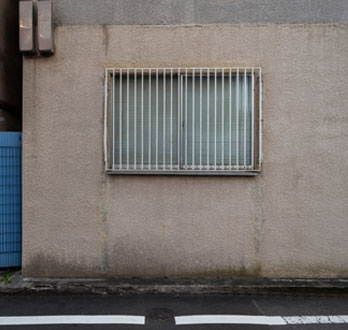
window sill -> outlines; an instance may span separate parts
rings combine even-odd
[[[214,171],[194,170],[135,170],[107,170],[106,173],[112,175],[151,175],[182,176],[257,176],[261,171],[229,171],[225,170],[225,171],[218,170]]]

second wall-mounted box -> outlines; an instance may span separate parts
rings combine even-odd
[[[44,1],[39,1],[37,5],[37,12],[38,24],[37,30],[38,50],[41,55],[46,56],[53,55],[54,51],[54,46],[53,23],[53,6],[51,0],[46,0]]]
[[[19,13],[20,35],[20,51],[25,55],[34,55],[49,56],[54,54],[54,38],[53,15],[53,5],[51,0],[43,0],[36,2],[29,0],[19,1]]]

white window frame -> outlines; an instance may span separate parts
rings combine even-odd
[[[261,171],[262,159],[262,74],[261,67],[227,67],[223,68],[105,68],[104,98],[104,154],[105,170],[107,174],[140,175],[218,175],[227,176],[231,175],[248,176],[255,176]],[[110,97],[112,92],[110,87],[112,78],[115,74],[125,76],[139,72],[146,73],[151,72],[157,74],[174,72],[178,74],[178,82],[180,82],[178,89],[180,108],[178,112],[178,116],[183,116],[183,92],[184,80],[186,76],[199,73],[202,78],[202,72],[207,74],[222,73],[222,78],[227,73],[231,78],[231,74],[238,78],[247,74],[252,76],[252,118],[251,122],[252,130],[252,135],[250,143],[252,143],[251,151],[252,165],[247,166],[244,159],[244,165],[237,165],[229,166],[225,165],[215,166],[209,164],[205,166],[196,164],[193,159],[193,165],[178,164],[174,164],[169,168],[162,164],[162,166],[156,162],[156,166],[152,165],[148,168],[138,165],[129,164],[127,159],[127,166],[118,168],[115,163],[111,158],[110,143],[111,134],[114,134],[115,128],[112,129],[110,122],[112,108],[115,108],[115,104],[111,105]],[[182,134],[182,127],[178,128],[178,152],[181,156]],[[246,139],[244,136],[244,153],[246,153]],[[113,136],[113,142],[117,138]]]

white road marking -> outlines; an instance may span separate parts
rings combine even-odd
[[[292,325],[323,324],[348,324],[348,315],[306,316],[274,316],[252,315],[189,315],[185,316],[175,316],[176,325],[212,324],[238,324],[261,325],[271,325],[275,326]],[[145,316],[125,315],[52,315],[50,316],[7,316],[0,317],[0,327],[6,325],[42,325],[65,324],[122,324],[145,325]]]
[[[145,316],[123,315],[52,315],[50,316],[22,316],[0,317],[0,326],[9,325],[40,325],[63,324],[124,324],[145,325]]]
[[[348,315],[319,316],[281,316],[235,315],[190,315],[186,316],[176,316],[175,321],[176,325],[183,325],[206,324],[238,324],[261,325],[271,325],[275,326],[292,325],[296,324],[300,325],[313,324],[344,324],[348,323]]]
[[[192,315],[188,316],[179,316],[175,317],[176,325],[203,324],[255,324],[260,325],[264,324],[265,325],[287,325],[286,321],[280,316],[264,316],[242,315]]]
[[[294,316],[290,317],[284,316],[283,319],[289,324],[337,324],[348,323],[348,315],[335,315],[333,316]]]

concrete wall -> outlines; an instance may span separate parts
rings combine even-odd
[[[315,24],[330,23],[348,23],[348,2],[344,0],[213,0],[92,0],[53,0],[55,9],[55,23],[59,25],[116,25],[145,24],[149,25],[182,24],[267,24],[311,23]]]
[[[146,26],[109,26],[57,27],[56,32],[56,54],[49,58],[26,58],[24,62],[24,138],[23,161],[23,274],[29,276],[84,276],[88,277],[133,276],[198,276],[335,277],[348,276],[348,189],[348,153],[346,148],[348,135],[348,42],[348,25],[264,25]],[[149,67],[238,66],[263,66],[264,129],[263,142],[264,162],[262,172],[258,177],[166,177],[108,176],[103,171],[103,77],[105,67]]]

